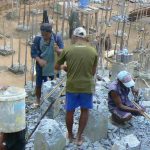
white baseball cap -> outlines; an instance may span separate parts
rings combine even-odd
[[[122,71],[118,73],[117,78],[128,88],[130,88],[134,86],[135,84],[135,82],[134,82],[130,73],[126,71]]]
[[[73,35],[78,37],[85,38],[86,36],[86,31],[83,27],[79,27],[75,29],[73,33]]]

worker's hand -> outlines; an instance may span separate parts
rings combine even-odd
[[[132,90],[132,92],[134,96],[138,96],[139,92],[139,90],[134,88],[135,87],[131,88]]]
[[[59,48],[57,44],[58,43],[54,43],[54,49],[58,56],[60,56],[60,55],[62,51],[63,50]]]
[[[67,72],[68,68],[67,70],[67,65],[63,65],[62,64],[61,69]]]
[[[43,67],[47,65],[47,61],[46,61],[43,59],[38,59],[37,61],[40,66]]]
[[[137,112],[142,115],[144,113],[144,109],[142,108],[138,109],[137,108]]]
[[[54,43],[54,48],[57,53],[59,51],[59,47],[58,47],[57,43]]]

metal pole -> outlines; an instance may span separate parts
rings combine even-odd
[[[129,31],[128,32],[127,43],[126,44],[128,48],[130,34],[131,30],[131,26],[132,24],[130,20]]]
[[[13,69],[13,62],[14,58],[13,55],[14,57],[13,45],[13,34],[11,37],[11,48],[13,52],[12,53],[12,59],[11,66]]]
[[[25,25],[26,13],[26,7],[25,0],[24,1],[24,8],[23,21],[23,29]]]
[[[31,41],[33,42],[34,29],[34,22],[35,24],[34,19],[34,15],[32,13],[32,23],[31,36]]]
[[[25,86],[26,84],[26,80],[27,68],[27,50],[28,38],[26,38],[26,44],[25,57]]]
[[[58,7],[58,1],[56,1],[57,11],[57,12],[56,16],[57,14],[56,19],[56,35],[58,31],[58,16],[59,18],[58,10],[59,12]]]
[[[32,65],[31,72],[31,77],[32,83],[32,87],[33,89],[34,76],[34,70],[35,60],[33,58],[31,64]]]
[[[120,25],[120,21],[118,21],[117,29],[116,33],[117,32],[115,45],[114,52],[115,54],[116,52],[117,45],[118,39],[118,33]]]
[[[14,12],[14,4],[13,0],[12,1],[12,15]]]
[[[5,21],[3,17],[3,30],[4,42],[4,51],[6,47],[6,40],[5,27]]]
[[[19,9],[18,7],[19,11],[19,13],[18,24],[19,26],[20,22],[21,12],[21,2],[22,1],[18,0]]]
[[[112,12],[114,0],[112,0],[110,13],[109,14],[109,24],[111,19],[112,13]]]
[[[29,15],[28,13],[27,24],[27,28],[29,29],[30,17],[30,13],[31,9],[30,4],[30,0],[29,3],[29,11],[28,9],[29,13],[28,11]]]
[[[21,51],[21,38],[19,38],[19,43],[18,56],[18,60],[19,66],[20,68],[20,63]]]
[[[65,8],[66,1],[64,0],[63,5],[63,12],[62,25],[62,38],[64,35],[64,29],[65,17],[65,11],[66,13]],[[56,31],[56,33],[57,33],[57,32]]]

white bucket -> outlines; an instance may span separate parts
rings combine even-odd
[[[19,88],[15,87],[8,87],[7,90],[3,91],[0,92],[0,132],[7,133],[17,132],[22,130],[25,129],[26,125],[25,120],[25,98],[26,94],[24,89]]]

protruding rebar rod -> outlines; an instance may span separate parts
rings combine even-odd
[[[28,46],[27,48],[28,42],[28,38],[26,38],[26,43],[25,56],[25,71],[24,69],[25,73],[25,84],[26,86],[26,81],[27,69],[27,56]]]

